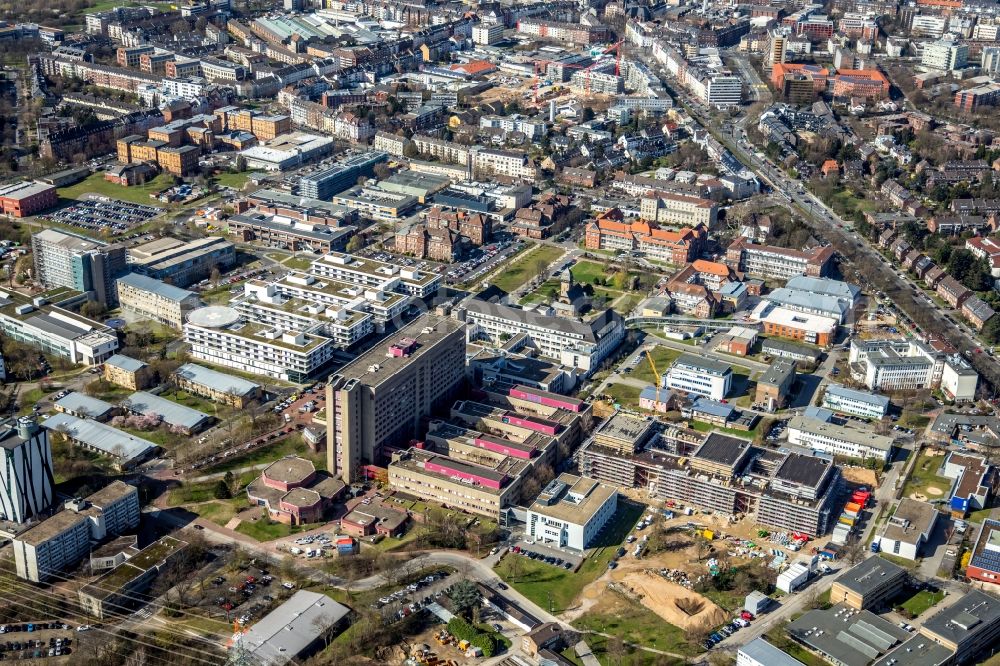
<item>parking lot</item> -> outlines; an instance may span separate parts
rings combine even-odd
[[[518,555],[549,564],[555,567],[566,569],[574,569],[584,560],[583,556],[571,554],[563,550],[529,540],[521,540],[508,547],[509,553]]]
[[[378,599],[372,603],[372,608],[376,610],[386,609],[392,612],[395,619],[401,619],[424,608],[432,602],[439,601],[446,595],[445,589],[451,584],[448,571],[442,570],[426,575],[422,578],[412,583],[402,586],[397,590]]]
[[[211,579],[209,586],[205,590],[205,607],[212,608],[215,613],[226,614],[227,619],[234,619],[245,625],[265,615],[276,601],[276,597],[290,594],[294,587],[291,583],[278,583],[267,570],[254,567],[249,567],[230,574],[220,574]]]
[[[67,657],[72,654],[75,643],[73,630],[66,624],[57,622],[43,622],[0,625],[0,660],[5,661],[40,659]]]
[[[90,231],[108,231],[115,235],[126,233],[132,229],[147,222],[163,212],[159,208],[132,203],[99,196],[93,196],[88,200],[82,201],[51,213],[48,217],[62,224]]]

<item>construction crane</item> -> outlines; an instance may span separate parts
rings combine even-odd
[[[654,378],[654,382],[657,387],[659,386],[659,375],[656,368],[653,358],[648,348],[645,351],[645,352],[653,373]]]

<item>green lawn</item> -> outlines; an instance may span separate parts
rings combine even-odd
[[[689,425],[693,429],[700,432],[721,432],[730,434],[739,437],[747,439],[752,439],[756,436],[759,426],[747,431],[722,427],[716,425],[698,421],[691,421]]]
[[[968,517],[968,522],[977,523],[982,523],[985,519],[990,518],[993,508],[987,508],[971,512]]]
[[[201,300],[210,305],[227,305],[230,301],[232,297],[231,289],[233,285],[225,284],[212,289],[206,289],[200,293]]]
[[[225,172],[216,175],[214,178],[220,186],[229,187],[233,188],[237,190],[241,190],[249,179],[253,174],[253,172],[231,173]]]
[[[599,278],[603,281],[610,273],[609,269],[597,262],[583,260],[578,262],[572,266],[570,270],[575,282],[583,284],[594,284],[595,280]]]
[[[309,269],[314,259],[301,256],[294,256],[296,257],[291,257],[281,262],[286,268],[305,271]]]
[[[58,188],[57,192],[60,198],[81,200],[85,194],[92,193],[126,201],[157,207],[164,207],[162,203],[149,197],[149,195],[172,186],[174,182],[173,175],[161,174],[145,184],[127,187],[105,181],[103,172],[97,172],[76,184],[63,188]]]
[[[281,523],[271,522],[262,518],[252,522],[248,521],[241,522],[236,531],[251,537],[259,541],[269,541],[281,538],[298,533],[308,531],[320,527],[323,523],[297,525],[296,526],[286,525]]]
[[[225,526],[242,508],[246,508],[247,502],[245,497],[241,497],[228,500],[221,500],[205,504],[197,505],[189,508],[189,510],[208,520],[221,526]]]
[[[608,611],[589,611],[573,621],[573,627],[583,631],[592,631],[610,634],[626,642],[671,652],[693,656],[701,652],[700,646],[690,644],[686,638],[685,632],[680,628],[668,623],[653,612],[640,604],[622,599],[614,602]],[[607,642],[603,637],[587,635],[583,637],[597,655],[597,645]],[[660,655],[636,651],[652,658]]]
[[[170,432],[165,425],[162,424],[154,429],[146,431],[124,427],[120,427],[119,429],[141,439],[151,442],[165,449],[171,449],[188,441],[191,436],[180,434],[175,434]]]
[[[899,604],[902,608],[916,617],[920,615],[942,600],[945,595],[943,591],[931,592],[927,590],[921,590],[915,594],[909,599]]]
[[[512,292],[537,274],[537,267],[543,263],[546,267],[563,254],[562,249],[546,245],[540,245],[522,253],[512,262],[503,269],[495,278],[491,280],[491,284],[507,292]]]
[[[559,613],[570,607],[582,589],[606,571],[608,562],[642,514],[644,505],[621,502],[615,516],[609,521],[610,529],[599,538],[598,547],[592,550],[577,572],[570,571],[514,554],[507,554],[496,569],[498,575],[539,606],[552,612]],[[512,575],[511,564],[515,557],[519,559],[520,570],[516,577]]]
[[[234,469],[253,466],[274,461],[289,455],[297,455],[312,460],[317,469],[326,469],[326,463],[325,454],[314,454],[310,451],[298,433],[293,433],[287,437],[251,451],[244,455],[230,457],[218,465],[204,468],[201,472],[206,474],[222,472]]]
[[[879,552],[879,556],[901,567],[911,569],[915,569],[917,565],[916,561],[911,560],[898,556],[883,552]]]
[[[168,495],[167,502],[168,506],[174,507],[189,504],[214,500],[214,490],[216,486],[216,481],[207,481],[198,483],[185,483],[178,487],[171,489]]]
[[[621,315],[626,316],[645,299],[645,295],[640,293],[632,292],[627,292],[623,298],[613,305],[613,309]]]
[[[931,418],[922,414],[904,411],[901,416],[899,423],[900,426],[917,430],[926,428]]]
[[[161,397],[209,415],[215,416],[220,419],[226,418],[232,411],[231,406],[218,404],[206,398],[178,389],[160,393]]]
[[[669,367],[683,352],[670,348],[661,346],[657,346],[650,352],[656,367],[657,372],[661,375],[666,372]],[[643,361],[636,367],[630,376],[636,379],[654,384],[659,386],[660,381],[660,377],[655,377],[648,358],[644,355]]]
[[[639,409],[639,396],[642,389],[631,385],[617,383],[613,383],[608,385],[605,392],[613,397],[615,403],[622,405],[624,407],[632,409]]]
[[[945,499],[952,483],[950,479],[935,474],[943,462],[943,456],[931,456],[921,453],[914,466],[904,488],[902,496],[907,497],[914,493],[924,494],[928,500]],[[937,492],[931,492],[934,488]]]
[[[32,412],[34,405],[44,398],[48,394],[39,388],[34,388],[19,393],[18,398],[18,402],[20,406],[19,413],[21,415],[29,414]]]

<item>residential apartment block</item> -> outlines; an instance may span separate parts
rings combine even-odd
[[[64,508],[51,517],[16,535],[12,542],[17,576],[33,582],[44,582],[63,571],[71,568],[91,551],[92,543],[133,530],[138,527],[140,511],[137,488],[120,481],[114,482],[84,499],[67,500]]]

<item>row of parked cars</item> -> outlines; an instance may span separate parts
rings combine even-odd
[[[572,562],[566,561],[559,557],[547,555],[524,549],[519,546],[511,546],[509,550],[513,553],[535,560],[547,563],[551,565],[568,569],[573,568]]]
[[[711,634],[703,641],[702,645],[705,649],[709,649],[742,628],[750,626],[750,621],[754,619],[753,615],[747,611],[742,611],[740,615]]]
[[[371,605],[374,609],[378,609],[394,603],[403,603],[422,589],[435,582],[444,579],[450,574],[446,571],[440,571],[428,575],[423,578],[379,599]],[[424,607],[432,601],[442,597],[443,593],[439,591],[432,595],[428,594],[421,599],[416,599],[397,611],[397,619],[400,619]]]

